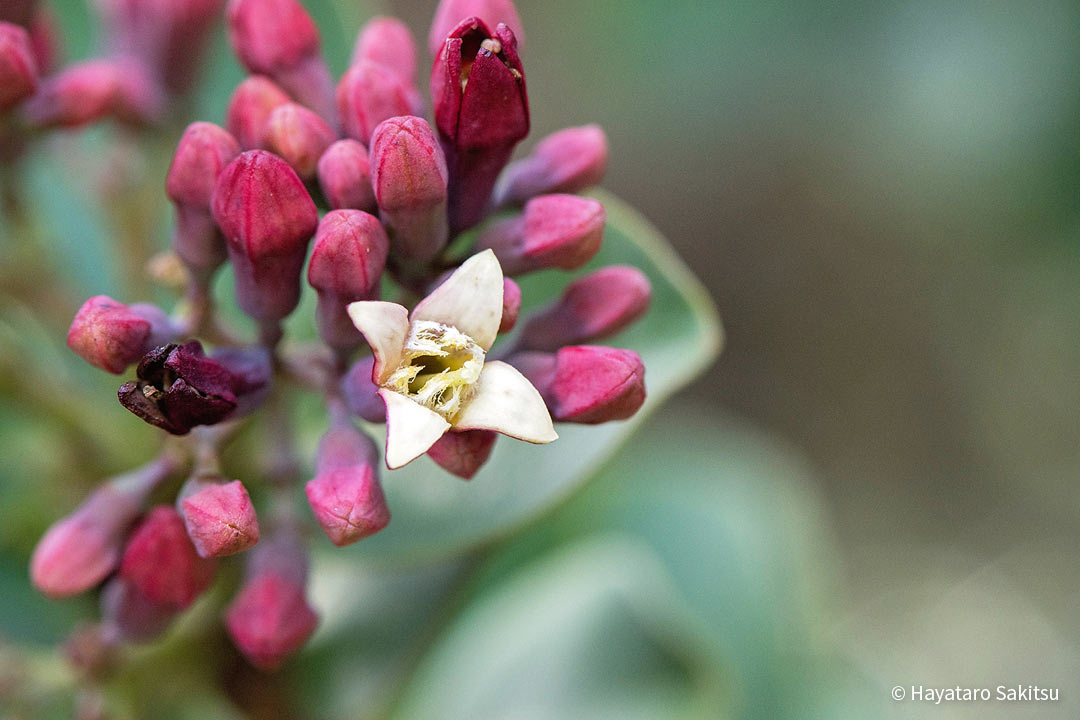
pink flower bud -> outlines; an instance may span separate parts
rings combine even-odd
[[[369,212],[376,212],[376,203],[372,187],[368,152],[363,144],[353,139],[343,139],[331,144],[319,159],[317,167],[317,173],[320,187],[331,209],[354,209]]]
[[[409,115],[419,111],[415,88],[394,71],[382,65],[367,60],[363,60],[348,69],[339,82],[336,93],[336,104],[344,132],[347,136],[368,144],[377,125],[387,119],[398,116]]]
[[[38,590],[51,597],[64,597],[80,593],[97,585],[116,568],[125,532],[138,515],[143,494],[122,489],[111,483],[96,489],[75,512],[53,524],[38,543],[31,558],[30,567],[31,580]]]
[[[287,316],[297,305],[300,295],[300,276],[308,243],[318,224],[317,209],[300,179],[287,163],[273,154],[259,150],[243,152],[223,170],[217,181],[212,200],[213,215],[226,238],[229,255],[234,271],[238,304],[244,312],[262,322],[275,322]]]
[[[455,232],[472,227],[483,217],[496,180],[518,142],[527,135],[529,128],[529,113],[523,66],[517,53],[515,34],[505,25],[498,25],[493,34],[479,19],[472,18],[463,21],[449,33],[432,69],[431,88],[436,124],[444,145],[450,177],[449,196],[450,225]]]
[[[393,17],[377,16],[368,21],[363,27],[358,35],[350,64],[355,65],[363,61],[369,61],[387,68],[399,76],[408,86],[412,86],[416,75],[417,63],[416,45],[411,32],[406,24]]]
[[[30,37],[26,30],[16,25],[0,21],[0,113],[6,112],[34,94],[38,81],[38,72]]]
[[[543,353],[523,353],[513,356],[511,361],[533,384],[543,396],[554,419],[558,421],[588,424],[594,424],[630,418],[645,401],[644,366],[639,355],[633,351],[595,346],[571,346],[562,348],[554,355]]]
[[[138,361],[160,340],[169,334],[170,328],[168,319],[160,309],[144,304],[129,306],[102,295],[89,298],[78,311],[70,327],[67,338],[67,346],[92,365],[115,374],[120,374],[129,366]]]
[[[518,340],[518,347],[527,350],[554,351],[563,346],[594,341],[611,335],[625,328],[643,315],[648,308],[651,290],[648,278],[638,269],[628,266],[609,266],[582,277],[567,286],[559,300],[527,321]]]
[[[28,120],[39,127],[78,127],[110,116],[130,123],[150,123],[158,121],[163,113],[165,100],[159,87],[143,66],[133,61],[104,59],[88,61],[70,66],[44,81],[37,92],[24,106]]]
[[[509,278],[504,278],[503,301],[503,306],[501,320],[499,329],[499,333],[505,333],[509,332],[513,329],[517,322],[520,310],[521,300],[521,290],[517,283]]]
[[[251,73],[269,76],[294,98],[328,120],[332,120],[334,111],[332,78],[321,55],[318,29],[305,9],[297,0],[229,0],[226,15],[230,42],[239,60]]]
[[[256,75],[247,78],[239,84],[233,92],[226,110],[226,127],[235,137],[243,150],[259,148],[262,142],[263,130],[271,113],[276,107],[291,102],[289,96],[276,84],[268,78]]]
[[[544,138],[529,156],[509,165],[500,177],[495,193],[495,204],[523,204],[532,197],[550,193],[574,193],[600,183],[605,174],[608,158],[608,148],[605,134],[597,124],[579,127],[566,128]]]
[[[368,356],[356,362],[342,379],[341,388],[346,405],[351,413],[370,422],[380,424],[386,422],[385,404],[378,394],[379,389],[373,380],[374,356]]]
[[[279,106],[272,111],[264,128],[262,146],[279,155],[289,163],[303,180],[307,181],[315,178],[318,160],[323,153],[337,138],[335,133],[320,116],[304,107],[294,103],[288,103]]]
[[[318,619],[305,597],[306,573],[306,554],[298,539],[290,534],[281,532],[256,546],[248,556],[248,577],[226,611],[225,619],[227,631],[237,647],[252,664],[264,670],[272,670],[303,645],[315,629]]]
[[[166,193],[176,208],[177,220],[173,238],[174,249],[183,262],[194,271],[211,272],[223,263],[226,257],[225,241],[210,214],[210,203],[216,180],[221,171],[240,151],[239,143],[226,131],[213,123],[197,122],[188,126],[180,140],[167,176]]]
[[[163,633],[178,613],[175,609],[155,603],[148,598],[129,581],[119,576],[113,578],[106,583],[101,594],[101,609],[102,621],[109,638],[114,641],[133,642],[144,642],[154,639]]]
[[[523,214],[496,223],[482,233],[477,243],[477,250],[492,248],[507,275],[518,275],[543,268],[578,269],[593,258],[600,248],[606,216],[603,206],[597,200],[571,195],[556,194],[536,197],[527,203]]]
[[[308,271],[308,282],[318,291],[317,320],[320,336],[330,347],[347,350],[357,347],[363,342],[363,338],[347,314],[346,307],[350,302],[377,299],[389,248],[389,241],[385,231],[376,217],[358,210],[334,210],[325,215],[319,226]]]
[[[390,522],[390,512],[377,476],[378,451],[373,441],[350,424],[339,424],[328,431],[321,441],[317,461],[317,474],[306,486],[306,493],[314,515],[324,532],[335,546],[345,546],[382,530]]]
[[[420,117],[407,116],[392,118],[379,125],[373,136],[371,146],[371,164],[372,182],[382,219],[387,226],[393,251],[414,260],[425,261],[434,258],[444,247],[448,236],[446,217],[447,169],[442,151],[429,125]]]
[[[213,561],[199,557],[186,531],[183,519],[172,506],[159,506],[150,510],[131,536],[124,551],[119,573],[135,589],[153,603],[169,610],[178,611],[185,609],[211,584],[216,569]]]
[[[497,436],[495,432],[487,430],[467,430],[446,433],[427,451],[429,456],[441,467],[448,472],[467,480],[472,478],[489,458]]]
[[[472,17],[480,18],[488,27],[494,27],[501,23],[507,25],[517,36],[520,45],[524,46],[524,37],[521,21],[512,0],[441,0],[436,10],[429,34],[429,49],[432,55],[437,57],[443,48],[446,38],[462,20]]]
[[[255,545],[259,538],[259,528],[256,514],[247,490],[239,480],[229,482],[222,478],[194,477],[185,484],[178,502],[187,532],[198,554],[204,558],[221,557],[239,553]]]

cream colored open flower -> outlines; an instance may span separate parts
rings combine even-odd
[[[452,275],[414,308],[410,317],[407,308],[391,302],[362,301],[349,304],[348,313],[374,353],[373,379],[385,404],[387,417],[386,464],[391,470],[403,466],[423,454],[448,430],[487,429],[533,443],[548,443],[558,438],[544,402],[535,387],[514,367],[499,361],[485,362],[485,356],[496,338],[502,315],[503,272],[491,249],[467,259]]]

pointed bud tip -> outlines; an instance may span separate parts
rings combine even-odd
[[[321,528],[335,546],[344,546],[355,542],[378,532],[387,526],[390,520],[390,512],[373,464],[366,464],[336,468],[320,474],[307,483],[305,490],[313,513]]]
[[[92,365],[114,374],[120,374],[129,366],[137,361],[148,351],[152,332],[152,325],[148,320],[128,306],[103,295],[88,298],[75,315],[67,336],[67,346]]]
[[[319,619],[306,600],[304,587],[293,580],[275,572],[263,572],[252,576],[244,585],[228,608],[225,618],[228,633],[237,647],[252,664],[263,670],[274,670],[290,655],[300,649],[314,631]]]
[[[133,533],[125,548],[120,567],[120,576],[156,605],[176,611],[184,610],[212,583],[215,567],[214,563],[199,556],[189,538],[183,520],[177,511],[169,506],[159,506],[150,510]]]
[[[635,414],[645,401],[646,393],[644,378],[645,368],[639,355],[633,351],[599,346],[571,346],[560,349],[556,354],[556,365],[553,379],[545,394],[556,420],[588,424],[595,424],[616,420],[624,420]]]
[[[445,433],[428,451],[428,455],[441,467],[448,472],[467,480],[473,478],[490,456],[497,436],[495,432],[487,430],[468,430]]]
[[[248,150],[260,147],[264,127],[271,113],[277,107],[292,101],[280,87],[267,77],[254,75],[242,81],[233,92],[226,111],[226,128],[238,141],[242,149]]]
[[[255,511],[247,490],[239,480],[225,483],[206,483],[202,488],[185,498],[180,503],[186,530],[198,554],[204,558],[228,556],[247,550],[259,541],[259,526]]]
[[[297,173],[302,179],[310,181],[315,178],[318,161],[324,152],[337,138],[336,133],[318,114],[296,103],[287,103],[276,107],[270,114],[263,129],[262,147],[282,157]]]
[[[336,141],[328,147],[318,161],[317,172],[320,187],[332,209],[354,209],[369,212],[375,212],[376,204],[371,182],[370,164],[367,149],[360,141],[349,138]]]
[[[0,114],[16,106],[33,95],[38,85],[38,68],[30,35],[23,27],[7,22],[0,22]]]

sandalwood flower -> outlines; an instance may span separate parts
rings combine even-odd
[[[541,395],[519,371],[504,362],[484,360],[499,331],[503,309],[503,272],[493,252],[488,250],[471,257],[410,312],[396,303],[373,301],[354,302],[348,306],[350,317],[370,345],[374,355],[372,378],[387,409],[386,465],[393,470],[423,454],[448,431],[491,430],[531,443],[548,443],[558,438]]]

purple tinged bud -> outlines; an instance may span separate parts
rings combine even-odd
[[[471,227],[482,219],[499,174],[509,159],[515,145],[529,132],[529,113],[523,66],[517,53],[515,34],[505,25],[499,24],[493,33],[478,19],[469,17],[451,31],[432,68],[431,87],[436,124],[445,149],[450,176],[449,195],[450,225],[455,232]]]
[[[506,25],[515,32],[520,45],[524,46],[524,38],[521,21],[512,0],[441,0],[436,10],[428,38],[430,54],[437,57],[441,51],[447,37],[464,18],[477,17],[490,27],[494,27],[501,23]]]
[[[319,159],[317,169],[319,184],[326,199],[332,209],[352,209],[375,213],[376,203],[372,187],[368,152],[363,144],[354,139],[343,139],[335,142],[329,146]]]
[[[210,213],[210,203],[217,178],[222,170],[241,150],[235,138],[221,127],[207,122],[195,122],[187,127],[179,143],[167,176],[166,192],[176,209],[176,226],[173,237],[174,250],[188,268],[195,272],[210,273],[226,260],[225,242]]]
[[[372,138],[370,159],[373,187],[382,218],[387,227],[394,252],[410,259],[424,262],[433,258],[445,247],[448,236],[446,220],[447,167],[437,139],[427,122],[416,116],[393,117],[379,125]]]
[[[78,311],[70,327],[67,338],[67,346],[92,365],[115,374],[120,374],[129,366],[137,361],[158,343],[167,341],[172,333],[171,323],[165,313],[154,306],[146,304],[126,305],[103,295],[89,298]]]
[[[269,152],[254,150],[242,153],[223,170],[216,184],[212,201],[213,214],[227,241],[228,252],[234,271],[238,304],[244,312],[263,323],[277,322],[295,309],[300,297],[300,276],[308,243],[318,224],[317,209],[299,177],[285,161]]]
[[[173,611],[185,610],[212,582],[215,571],[215,563],[199,556],[188,535],[182,518],[174,508],[169,506],[159,506],[150,510],[128,540],[120,565],[119,576],[154,604]]]
[[[275,108],[292,101],[288,95],[276,84],[268,78],[256,75],[247,78],[239,84],[233,92],[226,110],[226,126],[229,132],[234,135],[243,150],[257,149],[261,146],[264,128],[270,115]]]
[[[225,620],[228,633],[239,650],[256,668],[273,670],[304,644],[316,628],[319,619],[306,600],[307,555],[300,541],[290,534],[279,533],[254,548],[248,556],[248,576],[226,611]]]
[[[296,0],[229,0],[226,13],[229,40],[239,60],[251,73],[269,76],[294,98],[328,120],[332,120],[334,111],[332,78],[320,51],[320,41],[317,27],[303,6]]]
[[[204,355],[201,345],[198,341],[191,341],[182,345],[169,344],[158,348],[144,356],[137,369],[138,380],[126,383],[118,391],[119,400],[127,409],[145,421],[173,434],[182,435],[190,431],[193,426],[214,424],[230,416],[237,407],[236,389],[238,380],[219,362]]]
[[[386,422],[385,403],[378,394],[379,389],[373,380],[374,356],[367,356],[354,364],[342,379],[341,388],[346,405],[351,413],[369,422],[380,424]]]
[[[143,493],[124,490],[111,483],[96,489],[76,511],[53,524],[37,544],[30,561],[30,576],[35,587],[44,594],[56,598],[78,594],[95,586],[114,570],[119,560],[121,546],[127,529],[139,514]]]
[[[308,282],[318,292],[317,321],[320,337],[334,349],[349,350],[362,344],[363,338],[350,319],[346,309],[350,302],[377,299],[380,288],[380,282],[389,249],[389,241],[385,231],[377,218],[360,210],[335,210],[326,214],[319,225],[308,271]]]
[[[136,124],[156,122],[161,119],[164,110],[165,100],[160,88],[142,65],[131,60],[99,59],[72,65],[43,82],[36,93],[24,106],[25,114],[31,123],[40,127],[77,127],[109,117]]]
[[[448,472],[467,480],[472,478],[489,458],[497,436],[496,432],[485,430],[468,430],[464,431],[445,433],[428,451],[428,455],[441,467]]]
[[[36,60],[39,76],[45,76],[53,73],[60,55],[60,44],[58,26],[55,16],[49,8],[38,7],[28,26],[33,53]]]
[[[317,467],[316,477],[307,483],[305,490],[314,515],[324,532],[335,546],[344,546],[369,536],[385,528],[390,520],[390,513],[377,474],[378,449],[371,439],[350,424],[340,423],[330,429],[321,441],[316,463]]]
[[[517,347],[526,350],[554,351],[563,346],[590,342],[612,335],[628,326],[642,316],[648,308],[651,292],[650,281],[640,270],[629,266],[610,266],[598,270],[582,277],[568,285],[559,300],[529,319],[522,330]]]
[[[225,368],[232,376],[232,387],[237,403],[235,411],[227,417],[231,419],[247,415],[259,407],[268,395],[271,387],[273,373],[272,356],[266,348],[258,346],[247,347],[222,347],[215,349],[211,355],[212,359]]]
[[[407,85],[412,86],[416,75],[417,61],[416,43],[411,32],[406,24],[393,17],[378,16],[371,19],[363,27],[358,35],[350,64],[355,65],[363,61],[369,61],[387,68],[399,76]]]
[[[129,581],[121,577],[114,577],[104,586],[100,598],[102,621],[110,639],[115,641],[130,642],[146,642],[159,636],[165,631],[178,612],[172,608],[154,602],[148,598]]]
[[[544,398],[555,421],[594,424],[630,418],[645,401],[644,366],[639,355],[633,351],[606,347],[582,345],[565,347],[554,354],[534,352],[526,352],[512,356],[511,361],[533,384]]]
[[[38,83],[38,70],[29,33],[23,28],[7,22],[0,22],[0,113],[6,112],[34,94]]]
[[[521,302],[521,290],[517,283],[509,278],[504,278],[503,285],[503,306],[501,320],[499,329],[499,333],[506,333],[511,331],[515,326],[519,317]]]
[[[545,268],[578,269],[591,260],[600,249],[606,214],[602,204],[593,199],[572,195],[556,194],[536,197],[528,202],[522,214],[497,222],[483,232],[477,243],[477,250],[492,248],[507,275],[517,275]]]
[[[277,107],[271,113],[264,128],[262,146],[285,159],[303,180],[308,181],[315,179],[318,160],[331,143],[337,139],[337,135],[319,115],[296,103],[289,103]]]
[[[259,527],[254,507],[245,486],[238,479],[230,482],[220,477],[197,477],[192,478],[186,483],[178,499],[178,505],[183,517],[187,533],[197,552],[203,558],[223,557],[244,551],[255,545],[259,539]]]
[[[605,133],[597,124],[563,129],[541,140],[529,156],[509,165],[501,175],[495,193],[495,205],[522,204],[533,197],[550,193],[575,193],[600,183],[604,177],[608,160],[608,147]]]
[[[420,111],[416,88],[394,71],[382,65],[367,60],[363,60],[348,69],[339,82],[336,93],[336,105],[345,135],[369,145],[375,129],[382,122],[390,118],[413,114]]]

